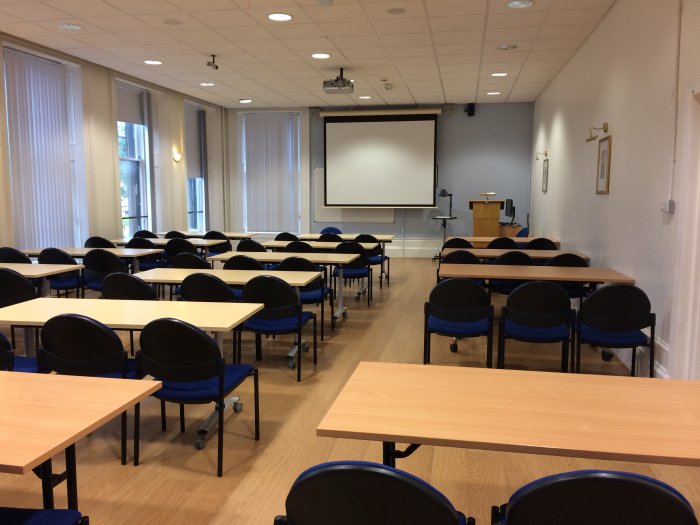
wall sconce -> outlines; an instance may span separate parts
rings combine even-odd
[[[173,160],[177,163],[179,163],[182,159],[182,154],[174,148],[173,147],[172,154]]]
[[[537,152],[536,155],[536,161],[539,161],[540,157],[541,156],[545,156],[543,157],[548,158],[548,151],[546,150],[543,152]]]
[[[590,142],[594,140],[598,139],[598,134],[594,135],[593,136],[593,131],[602,131],[607,134],[608,132],[608,123],[604,122],[602,126],[603,127],[593,127],[589,128],[589,136],[586,140],[586,142]]]

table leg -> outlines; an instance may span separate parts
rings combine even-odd
[[[343,266],[338,264],[338,306],[335,312],[335,318],[338,320],[342,318],[347,318],[347,309],[344,305],[344,289]]]
[[[66,462],[66,476],[67,490],[68,508],[74,510],[78,510],[77,479],[75,444],[68,446],[65,452]]]
[[[53,481],[52,468],[52,460],[50,458],[41,464],[40,468],[42,489],[43,503],[44,509],[54,509]]]
[[[396,459],[408,457],[416,451],[420,446],[420,444],[409,444],[404,451],[397,451],[395,442],[389,442],[385,441],[383,444],[383,464],[391,467],[395,467]]]
[[[36,327],[30,326],[24,326],[24,335],[25,355],[28,357],[34,357],[36,354],[36,344],[35,331]]]
[[[41,297],[50,297],[50,279],[47,277],[42,277],[40,283],[40,293]]]
[[[138,273],[140,270],[139,262],[139,258],[138,257],[134,257],[132,260],[132,269],[133,273]]]

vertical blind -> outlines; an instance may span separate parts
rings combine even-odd
[[[62,64],[5,47],[4,52],[5,84],[11,194],[14,222],[15,243],[20,248],[58,246],[72,246],[75,242],[75,221],[73,203],[75,190],[71,173],[68,103],[66,71]]]
[[[299,232],[300,188],[300,117],[299,113],[262,112],[260,113],[246,113],[243,117],[243,170],[247,227],[248,231],[284,231]]]
[[[205,113],[199,108],[188,105],[185,106],[184,147],[187,175],[188,178],[196,178],[205,177],[205,167],[206,163],[204,157],[205,151],[203,141],[204,137],[203,133]]]

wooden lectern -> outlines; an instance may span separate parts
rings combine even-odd
[[[500,200],[474,200],[469,202],[469,209],[473,210],[473,236],[480,237],[487,236],[499,237],[499,226],[500,212],[504,207],[504,201]]]

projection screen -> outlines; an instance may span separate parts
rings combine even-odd
[[[409,115],[342,117],[325,117],[325,205],[343,207],[435,207],[436,161],[436,114],[424,115]]]

